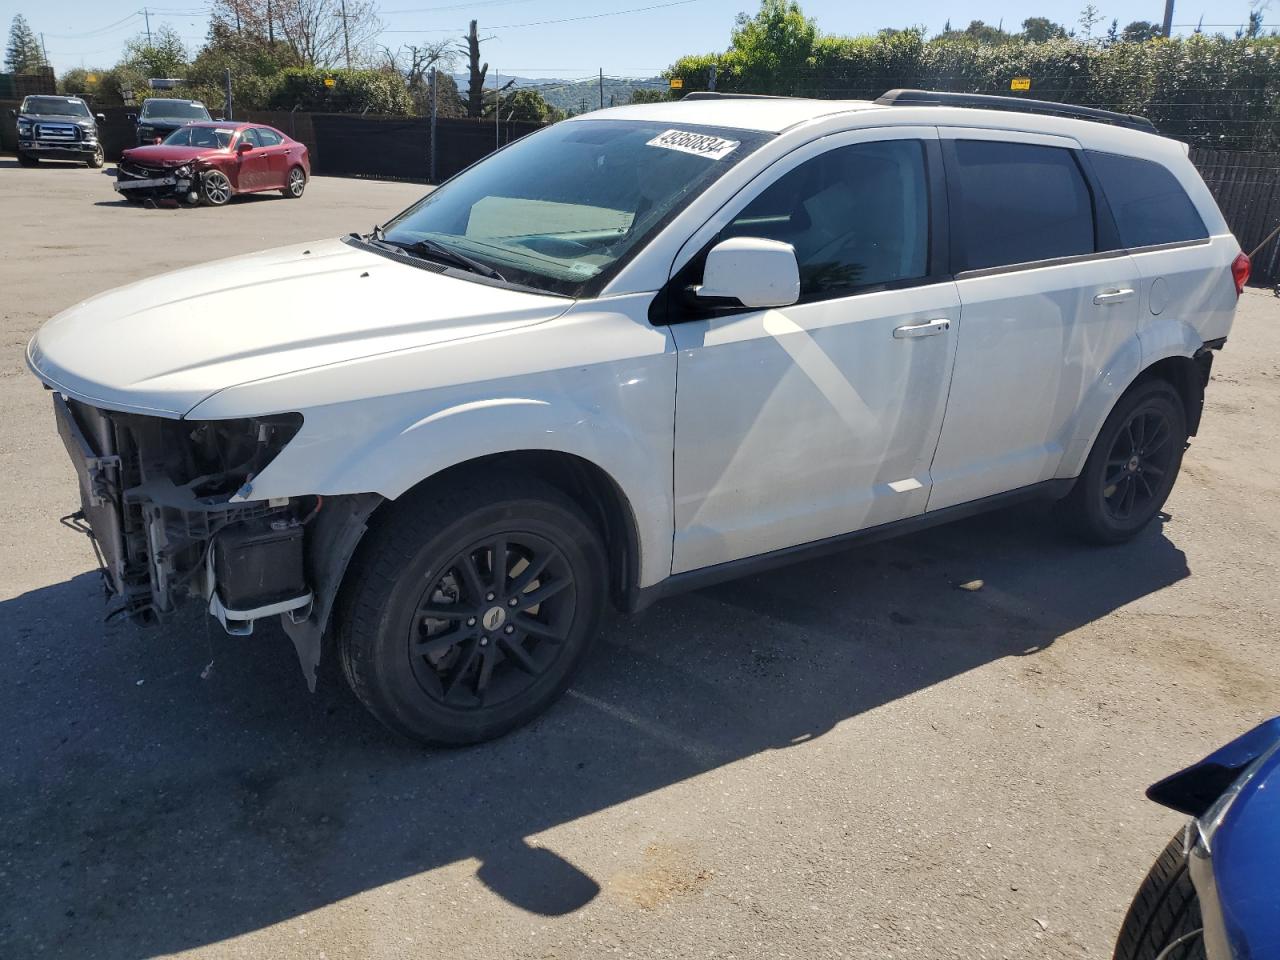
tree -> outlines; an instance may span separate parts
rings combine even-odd
[[[449,69],[452,65],[453,42],[447,39],[419,45],[404,45],[393,52],[387,46],[382,48],[386,68],[405,78],[406,88],[412,98],[419,114],[429,111],[430,73],[432,69]]]
[[[17,74],[29,74],[46,65],[41,46],[37,37],[22,14],[16,14],[12,21],[6,52],[5,61],[10,72]]]
[[[740,13],[731,36],[731,48],[727,56],[731,66],[740,73],[743,89],[764,93],[787,91],[810,65],[818,31],[814,20],[805,17],[796,0],[762,0],[760,8],[754,18]]]
[[[1114,17],[1106,34],[1104,44],[1109,47],[1119,42],[1118,20]]]
[[[487,62],[482,65],[480,61],[480,40],[477,33],[477,20],[470,20],[468,35],[462,38],[465,44],[463,49],[467,57],[468,65],[469,83],[467,99],[468,116],[479,117],[483,114],[484,83],[488,68]]]
[[[163,24],[150,36],[150,43],[146,34],[139,35],[127,43],[122,61],[146,78],[161,78],[184,77],[189,64],[189,57],[181,38],[169,24]]]
[[[1045,42],[1050,40],[1066,38],[1067,34],[1066,28],[1045,17],[1032,17],[1022,21],[1022,35],[1024,39],[1033,42]]]
[[[963,31],[947,30],[939,35],[939,39],[956,40],[968,40],[980,44],[1000,44],[1009,40],[1011,36],[999,27],[991,26],[980,20],[972,20]]]
[[[1085,44],[1092,42],[1094,29],[1104,18],[1096,4],[1089,3],[1083,8],[1077,21],[1080,27]]]
[[[266,16],[267,0],[238,0],[243,22],[248,25],[248,11],[254,8],[257,23],[270,24],[270,29],[279,34],[290,48],[296,61],[303,66],[331,67],[341,64],[349,68],[374,62],[373,44],[383,28],[372,0],[271,0],[271,17]],[[262,27],[253,27],[259,33]]]
[[[668,90],[661,89],[639,88],[632,91],[630,98],[630,104],[638,104],[664,102],[670,99],[670,94]]]
[[[1148,41],[1162,36],[1162,30],[1159,25],[1146,21],[1135,21],[1128,24],[1121,32],[1121,41],[1127,43],[1139,43]]]
[[[560,111],[549,105],[539,91],[529,88],[519,88],[502,97],[499,108],[501,119],[538,122],[546,122],[560,119],[564,116]]]

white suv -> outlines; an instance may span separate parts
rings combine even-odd
[[[48,321],[29,346],[29,366],[53,390],[58,425],[81,479],[83,526],[95,537],[109,588],[132,616],[154,620],[194,595],[234,634],[280,615],[311,683],[330,632],[354,691],[387,726],[421,740],[459,743],[493,737],[535,716],[562,692],[588,649],[606,601],[632,611],[666,594],[1030,497],[1057,497],[1075,530],[1101,544],[1132,538],[1162,507],[1199,420],[1212,355],[1226,338],[1249,266],[1183,147],[1136,118],[1058,105],[897,91],[874,103],[694,95],[680,102],[606,109],[548,127],[477,164],[367,236],[352,235],[186,269],[95,297]]]

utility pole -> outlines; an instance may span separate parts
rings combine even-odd
[[[152,38],[149,23],[149,9],[144,6],[143,12],[146,25],[147,43],[149,48],[152,44]]]
[[[604,104],[603,70],[600,67],[599,76],[599,107],[603,110]]]
[[[709,66],[708,90],[713,92],[716,90],[717,74],[717,64],[713,63]]]
[[[345,0],[341,0],[341,11],[340,15],[343,23],[343,33],[345,57],[347,69],[351,70],[351,56],[349,42],[348,18],[345,5]]]
[[[48,55],[43,32],[42,31],[39,35],[43,58],[45,66],[51,66]]]
[[[274,47],[274,18],[273,13],[272,0],[267,0],[267,18],[269,47]]]
[[[233,110],[232,89],[231,72],[230,68],[226,68],[224,72],[225,96],[225,118],[228,122],[233,120]]]
[[[437,126],[438,104],[438,73],[437,68],[433,66],[430,72],[430,149],[429,180],[433,185],[437,183]]]
[[[1162,28],[1162,32],[1165,37],[1170,37],[1171,33],[1174,8],[1174,0],[1165,0],[1164,15]]]

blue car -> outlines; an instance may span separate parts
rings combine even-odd
[[[1115,951],[1115,960],[1261,960],[1280,957],[1280,720],[1279,716],[1259,726],[1195,764],[1149,787],[1147,798],[1194,818],[1170,842],[1143,882],[1123,923]]]

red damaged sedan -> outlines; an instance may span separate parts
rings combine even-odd
[[[117,165],[116,192],[133,201],[172,199],[215,206],[224,205],[236,194],[279,190],[286,198],[301,198],[311,174],[307,147],[273,128],[261,124],[222,122],[198,122],[178,128],[159,144],[126,149]]]

